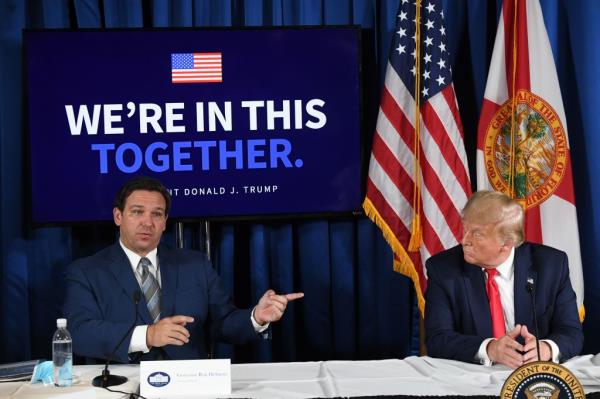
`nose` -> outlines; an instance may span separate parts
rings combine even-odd
[[[147,214],[144,214],[141,220],[142,225],[147,226],[151,226],[152,224],[152,217],[149,213],[145,213]]]
[[[463,229],[462,234],[461,243],[463,246],[467,245],[471,245],[471,235],[469,231]]]

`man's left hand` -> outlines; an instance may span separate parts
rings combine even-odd
[[[277,321],[282,317],[288,302],[304,297],[304,293],[293,293],[281,295],[277,295],[274,290],[268,290],[260,299],[254,310],[254,318],[257,323],[261,325]]]
[[[525,340],[523,359],[523,363],[528,363],[533,362],[538,360],[538,357],[536,345],[536,340],[535,336],[528,331],[526,326],[522,326],[521,335]],[[540,359],[543,361],[552,361],[552,351],[550,346],[547,342],[541,341],[539,342],[540,352]]]

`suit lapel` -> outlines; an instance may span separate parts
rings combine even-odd
[[[487,296],[484,277],[480,267],[464,262],[463,263],[463,278],[467,300],[471,310],[473,321],[477,335],[487,337],[492,336],[492,327],[489,303]]]
[[[530,329],[533,325],[533,320],[531,295],[527,290],[527,280],[530,276],[535,280],[537,276],[535,272],[532,268],[531,258],[528,244],[523,244],[515,249],[514,268],[514,300],[515,324],[527,325]],[[529,331],[533,334],[533,329]]]
[[[112,248],[110,255],[111,259],[109,264],[109,268],[118,283],[125,292],[127,297],[133,302],[133,294],[136,290],[140,292],[141,298],[138,307],[138,313],[141,319],[147,324],[152,324],[152,319],[148,310],[146,302],[143,294],[132,269],[130,262],[119,243],[116,243]],[[123,306],[127,306],[124,303]]]
[[[167,247],[160,246],[158,252],[158,257],[160,266],[161,282],[161,318],[174,315],[174,305],[176,288],[178,273],[178,265],[173,258],[172,252],[165,248]]]

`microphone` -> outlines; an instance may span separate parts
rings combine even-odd
[[[135,328],[138,316],[138,306],[141,296],[140,290],[135,290],[133,294],[134,307],[135,313],[133,322],[131,326],[123,336],[119,342],[114,348],[107,358],[104,369],[101,375],[95,377],[92,381],[92,385],[96,387],[106,388],[110,386],[119,385],[128,381],[127,377],[116,375],[111,375],[108,367],[113,356],[125,339],[133,330]]]
[[[535,334],[536,346],[538,361],[541,361],[539,342],[538,333],[538,324],[536,311],[535,300],[535,283],[533,277],[527,277],[526,289],[530,293],[532,301],[533,316],[534,320]]]

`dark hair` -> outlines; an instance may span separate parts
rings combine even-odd
[[[123,213],[125,205],[127,199],[134,191],[141,190],[155,192],[159,192],[164,197],[166,206],[165,212],[168,216],[171,205],[171,195],[161,182],[156,179],[148,177],[136,177],[126,182],[117,193],[115,197],[113,206],[117,208]]]

